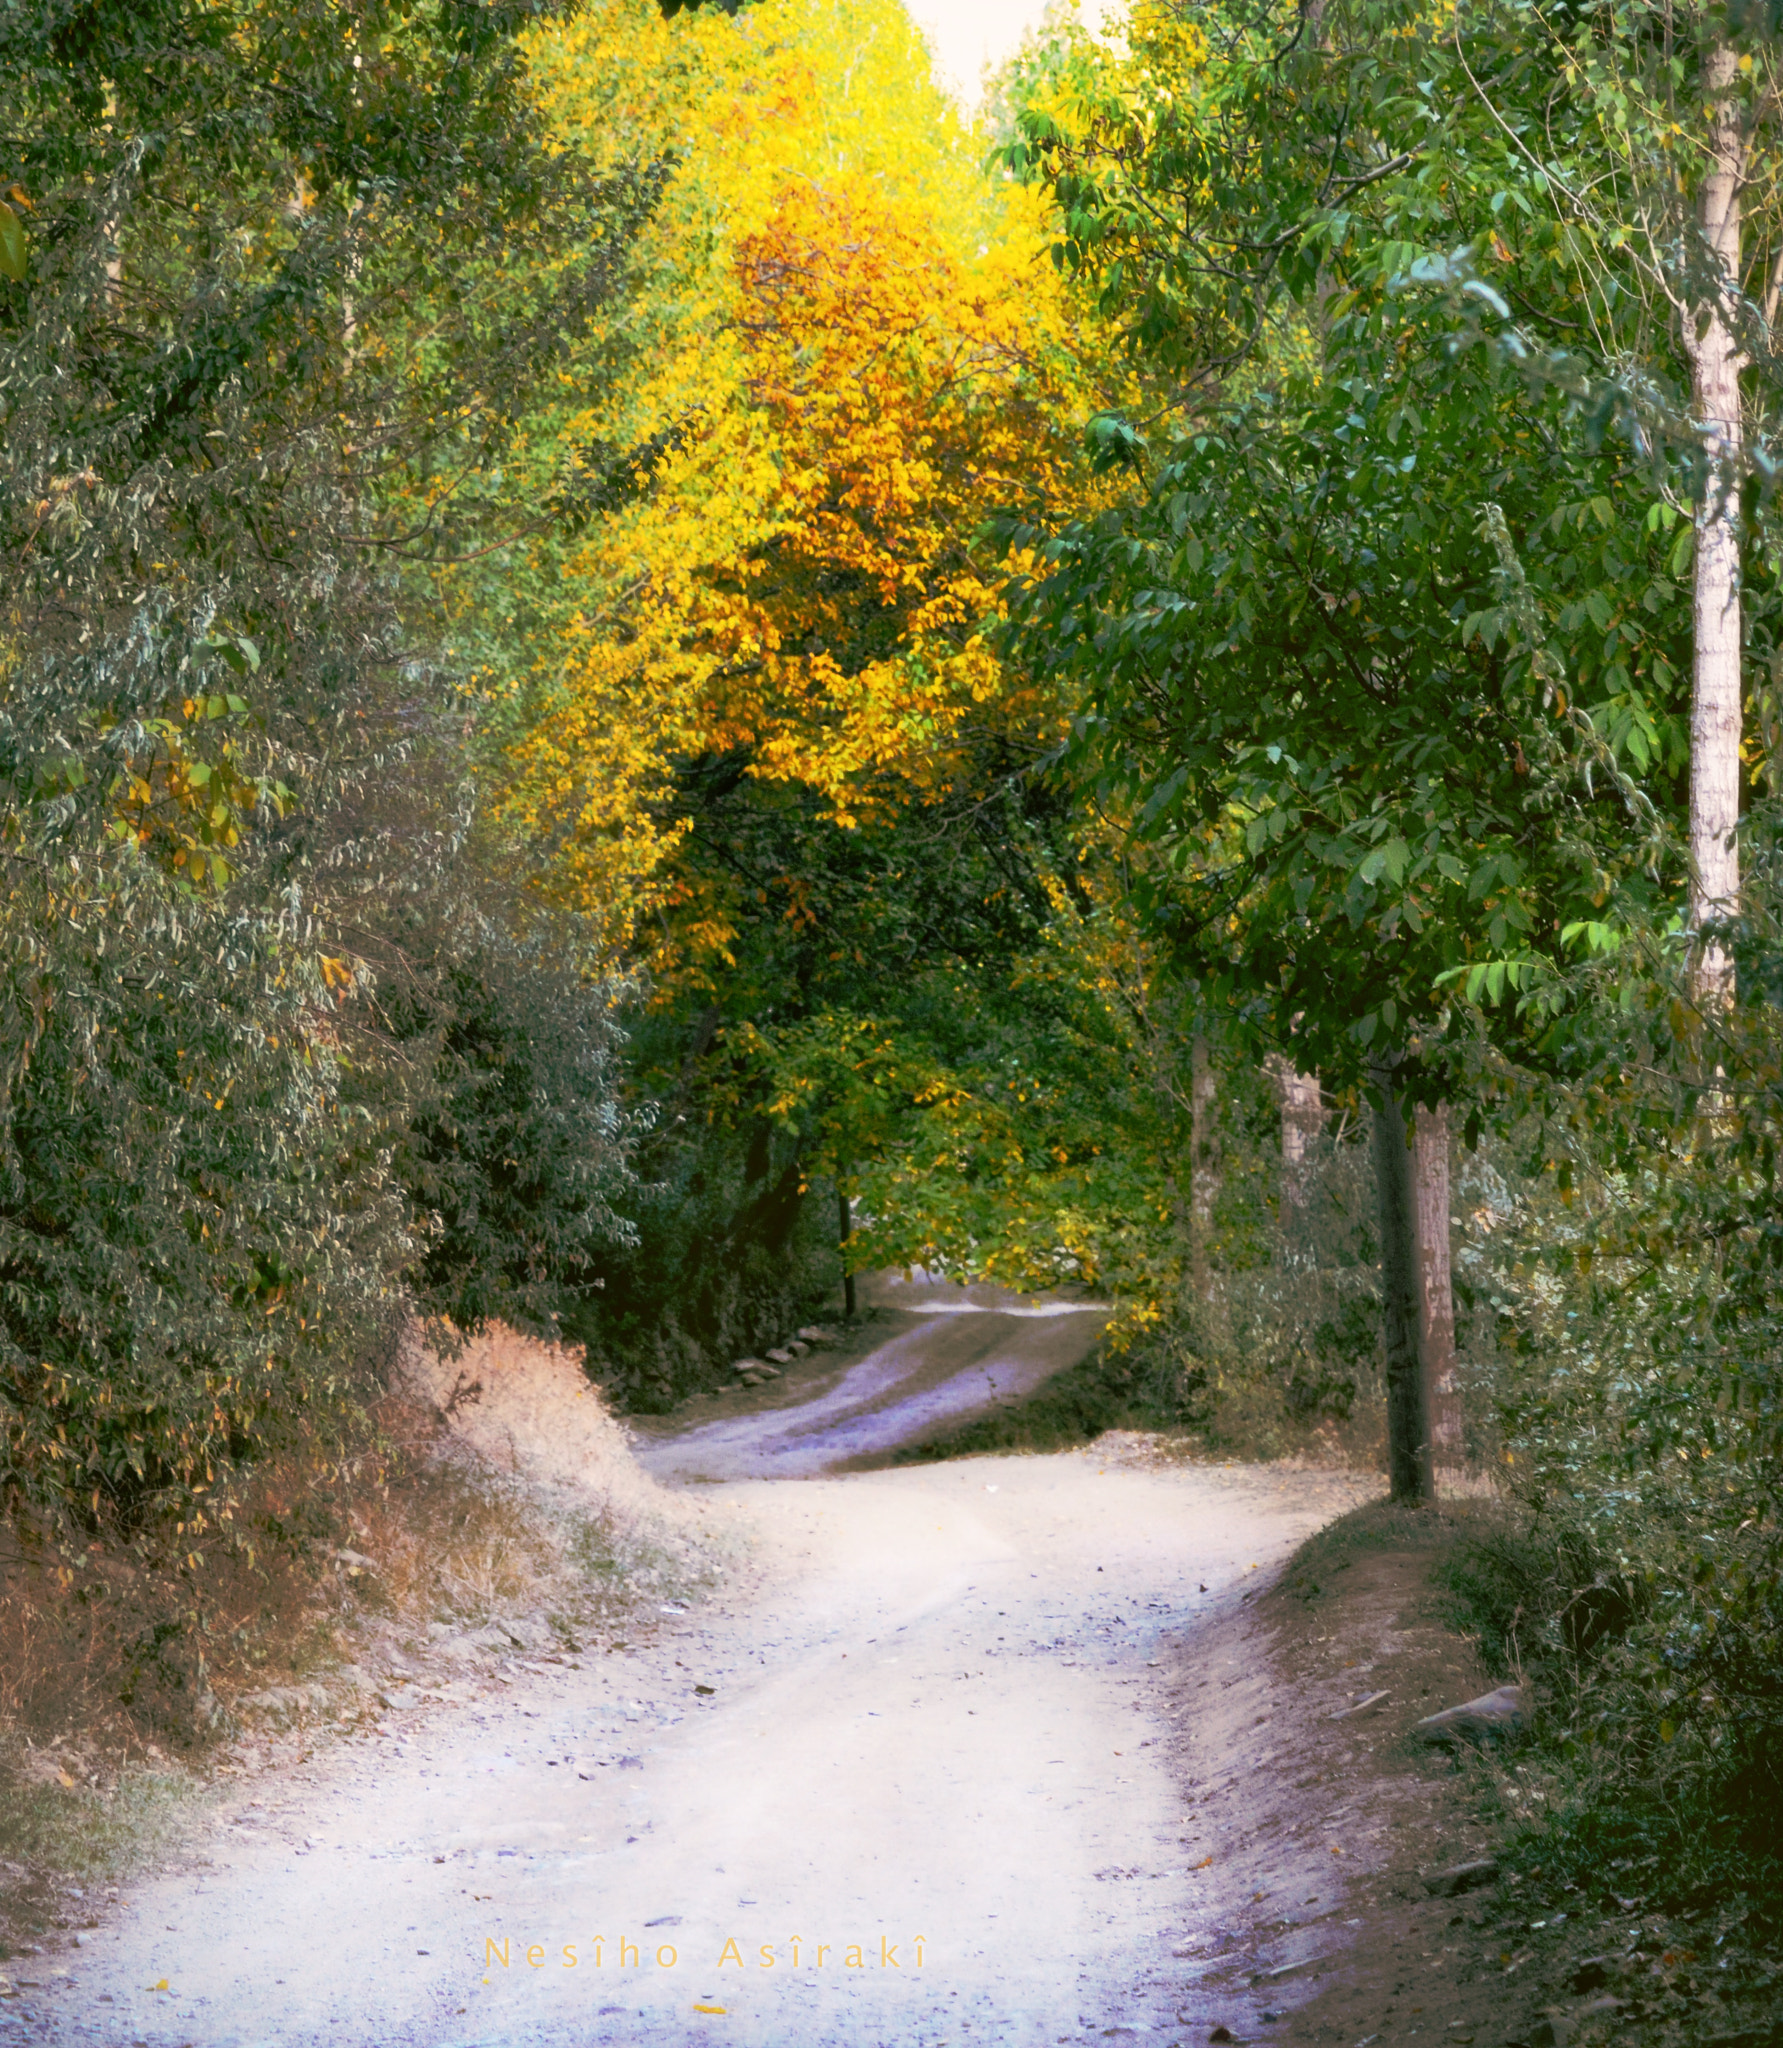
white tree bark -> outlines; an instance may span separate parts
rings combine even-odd
[[[1414,1144],[1414,1175],[1419,1261],[1419,1345],[1433,1463],[1438,1472],[1460,1472],[1465,1462],[1463,1409],[1456,1369],[1450,1235],[1451,1230],[1449,1117],[1446,1105],[1416,1110]]]
[[[1324,1125],[1325,1114],[1318,1075],[1299,1072],[1287,1058],[1277,1055],[1269,1062],[1280,1099],[1281,1187],[1281,1219],[1285,1236],[1292,1239],[1297,1235],[1309,1193],[1311,1154]]]
[[[1696,417],[1703,430],[1708,484],[1697,518],[1694,588],[1694,657],[1690,787],[1691,923],[1698,931],[1730,919],[1737,911],[1740,879],[1736,833],[1739,819],[1742,698],[1738,507],[1741,424],[1739,374],[1743,364],[1732,329],[1731,306],[1740,286],[1743,137],[1734,87],[1738,74],[1736,51],[1721,41],[1710,45],[1702,61],[1701,93],[1708,105],[1710,166],[1699,197],[1699,222],[1717,268],[1714,284],[1686,327]],[[1695,974],[1699,997],[1719,1004],[1732,994],[1732,961],[1724,946],[1712,937],[1698,947]]]

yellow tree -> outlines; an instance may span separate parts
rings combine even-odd
[[[752,777],[802,785],[844,826],[944,786],[960,732],[985,720],[1044,726],[1049,713],[1010,685],[989,643],[1002,567],[975,539],[989,513],[1057,482],[1072,459],[1079,370],[1038,204],[1026,188],[981,177],[982,149],[929,79],[926,52],[898,5],[774,0],[742,17],[658,26],[646,5],[613,3],[554,33],[534,54],[562,132],[585,137],[607,119],[618,147],[673,154],[675,174],[635,254],[636,288],[608,349],[632,344],[633,370],[553,422],[538,461],[595,487],[599,508],[562,567],[558,632],[529,681],[512,748],[511,818],[560,844],[554,886],[619,943],[642,939],[660,975],[724,959],[734,913],[677,855],[689,825],[676,793],[676,763],[725,755]],[[625,449],[645,451],[618,492],[597,465]]]
[[[1013,1276],[1105,1268],[1100,1222],[1076,1216],[1087,1201],[1124,1208],[1077,1088],[1065,1113],[1049,1075],[1125,1072],[1120,1023],[1107,1017],[1085,949],[1080,837],[1062,796],[1025,772],[1062,734],[1064,711],[996,653],[1005,559],[979,536],[994,512],[1090,487],[1078,470],[1088,389],[1080,322],[1049,256],[1051,225],[1033,189],[982,169],[989,148],[931,83],[926,50],[894,1],[768,0],[744,14],[659,25],[649,0],[605,0],[535,43],[531,60],[560,134],[620,177],[663,166],[658,202],[628,251],[628,283],[565,361],[560,409],[530,422],[503,487],[580,520],[466,572],[455,591],[467,644],[482,631],[508,692],[499,710],[506,819],[518,842],[544,852],[544,886],[581,915],[594,943],[645,968],[655,1001],[633,1032],[633,1072],[665,1105],[650,1177],[671,1192],[642,1222],[637,1260],[607,1271],[593,1343],[631,1394],[659,1403],[698,1373],[640,1340],[635,1375],[623,1352],[666,1302],[717,1358],[761,1340],[737,1296],[767,1303],[798,1265],[788,1248],[828,1222],[799,1196],[822,1179],[908,1213],[886,1255],[1008,1241],[995,1269]]]

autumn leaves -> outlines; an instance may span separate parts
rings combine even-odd
[[[697,973],[729,949],[736,918],[723,886],[681,859],[687,828],[671,793],[677,759],[730,758],[750,777],[802,786],[842,826],[919,801],[948,777],[951,744],[967,718],[1022,718],[988,638],[1001,566],[974,543],[979,527],[1011,494],[1041,490],[1069,464],[1070,362],[1062,307],[1039,256],[1044,226],[1030,194],[978,185],[969,140],[928,80],[926,54],[900,12],[785,4],[755,10],[744,33],[720,18],[660,32],[660,75],[640,81],[634,106],[656,90],[656,138],[677,152],[676,178],[639,257],[652,278],[651,345],[592,410],[615,439],[672,419],[691,423],[645,500],[614,510],[562,565],[569,611],[556,680],[538,688],[538,715],[512,744],[514,817],[563,827],[559,888],[624,943],[640,935],[658,974]],[[541,55],[562,108],[581,108],[602,90],[602,36],[631,32],[630,10],[609,9]],[[706,94],[668,105],[693,35]]]

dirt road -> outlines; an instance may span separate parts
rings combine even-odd
[[[727,1477],[738,1470],[809,1471],[896,1439],[900,1378],[915,1380],[904,1427],[924,1430],[959,1374],[1038,1370],[1082,1318],[998,1315],[994,1345],[973,1351],[972,1316],[935,1314],[894,1336],[899,1354],[848,1368],[848,1397],[819,1412],[774,1405],[649,1449],[653,1466],[715,1478],[754,1546],[746,1587],[691,1613],[665,1613],[653,1640],[564,1667],[512,1667],[501,1687],[339,1748],[226,1808],[203,1860],[134,1886],[113,1920],[53,1964],[68,1974],[0,2035],[150,2045],[397,2044],[743,2043],[915,2048],[948,2042],[1060,2043],[1125,2029],[1162,2041],[1200,2039],[1176,2023],[1183,1974],[1170,1960],[1207,1910],[1168,1758],[1158,1659],[1235,1605],[1300,1538],[1367,1490],[1332,1475],[1115,1463],[1098,1451],[784,1480]]]
[[[707,1396],[664,1424],[642,1426],[639,1445],[640,1460],[660,1479],[687,1482],[799,1478],[871,1465],[902,1445],[915,1443],[995,1407],[1019,1401],[1051,1376],[1083,1359],[1102,1331],[1107,1311],[1097,1303],[1055,1297],[1021,1298],[989,1285],[966,1287],[917,1274],[910,1282],[895,1275],[861,1276],[862,1303],[873,1311],[871,1347],[835,1366],[828,1352],[819,1352],[736,1413],[736,1396]]]

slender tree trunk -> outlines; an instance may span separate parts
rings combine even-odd
[[[1380,1099],[1373,1112],[1373,1147],[1381,1243],[1381,1299],[1387,1385],[1390,1489],[1394,1501],[1428,1502],[1434,1494],[1419,1340],[1419,1270],[1413,1160],[1394,1068],[1381,1062],[1371,1075]]]
[[[1419,1261],[1419,1332],[1421,1369],[1431,1444],[1431,1462],[1436,1471],[1459,1472],[1464,1464],[1464,1418],[1456,1371],[1450,1241],[1450,1141],[1447,1105],[1417,1111],[1413,1149]]]
[[[851,1322],[855,1319],[857,1306],[855,1275],[849,1264],[849,1243],[852,1232],[851,1200],[838,1181],[837,1193],[838,1207],[838,1244],[843,1267],[843,1294],[845,1318]]]
[[[119,222],[115,219],[108,219],[103,224],[102,230],[108,250],[102,268],[106,280],[105,301],[107,312],[116,313],[120,302],[123,272],[123,261],[119,239]]]
[[[1311,1169],[1310,1156],[1325,1122],[1322,1094],[1318,1075],[1301,1073],[1286,1058],[1277,1056],[1273,1066],[1280,1102],[1281,1187],[1280,1214],[1284,1242],[1293,1247],[1303,1232]]]
[[[1739,820],[1742,714],[1738,504],[1741,425],[1739,374],[1743,364],[1728,317],[1740,284],[1743,139],[1735,90],[1738,58],[1732,46],[1715,41],[1703,56],[1699,87],[1709,110],[1710,167],[1699,198],[1699,222],[1718,271],[1713,293],[1696,309],[1686,329],[1695,413],[1704,428],[1705,495],[1697,516],[1694,582],[1694,656],[1689,837],[1692,872],[1690,917],[1697,931],[1731,919],[1737,910],[1740,876],[1736,832]],[[1732,961],[1723,944],[1712,938],[1698,947],[1694,972],[1699,997],[1714,1004],[1732,995]]]
[[[1191,1234],[1191,1282],[1196,1303],[1206,1303],[1209,1289],[1208,1254],[1219,1165],[1215,1132],[1217,1081],[1206,1038],[1198,1032],[1191,1041],[1190,1095],[1191,1127],[1190,1226]]]

